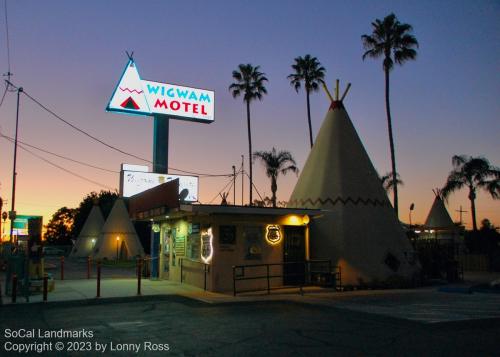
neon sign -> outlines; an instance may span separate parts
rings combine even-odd
[[[281,233],[280,226],[278,225],[267,225],[266,228],[266,241],[271,245],[276,245],[280,243],[282,239],[282,235]]]
[[[148,116],[157,115],[167,115],[169,118],[192,121],[210,123],[214,121],[214,91],[152,81],[142,80],[138,72],[137,66],[134,61],[130,59],[112,96],[106,109],[109,111]]]
[[[210,228],[202,230],[201,233],[201,257],[202,261],[206,264],[209,264],[212,259],[213,255],[213,238],[212,229],[210,226]]]

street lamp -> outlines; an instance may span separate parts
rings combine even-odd
[[[414,209],[414,205],[415,207],[414,203],[411,203],[409,210],[409,214],[410,226],[410,230],[412,226],[412,212]]]
[[[116,238],[116,261],[118,261],[118,247],[120,238],[118,235]]]

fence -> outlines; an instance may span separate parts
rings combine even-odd
[[[207,277],[210,272],[210,266],[205,263],[187,258],[180,258],[180,281],[181,283],[185,282],[192,285],[201,287],[201,284],[206,292],[207,289]],[[202,276],[196,276],[196,272],[202,274]],[[190,278],[186,280],[186,275]],[[188,272],[190,274],[184,274],[184,273]],[[201,265],[202,269],[199,269]],[[200,282],[203,281],[203,284]]]
[[[233,295],[235,296],[239,293],[261,291],[267,291],[269,295],[271,290],[293,287],[301,287],[314,285],[319,286],[332,286],[341,291],[341,270],[339,266],[332,266],[331,260],[307,260],[309,261],[288,262],[265,264],[238,265],[232,267],[233,271]],[[236,282],[252,281],[252,286],[243,290],[239,290]]]
[[[489,259],[487,255],[477,254],[465,254],[458,256],[458,259],[463,268],[464,271],[488,271],[489,267]]]

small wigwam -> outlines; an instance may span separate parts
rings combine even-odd
[[[98,204],[95,202],[81,230],[73,248],[69,256],[78,258],[91,256],[94,247],[96,243],[102,228],[104,224],[104,219]]]
[[[424,225],[424,230],[420,235],[419,239],[436,239],[442,243],[460,243],[460,228],[454,224],[445,206],[442,195],[442,191],[439,189],[434,189],[435,198]]]
[[[102,228],[93,252],[93,259],[124,260],[135,259],[137,256],[144,257],[144,251],[134,227],[131,221],[123,199],[119,198],[116,201],[107,219]]]
[[[420,267],[415,257],[413,248],[394,212],[378,175],[342,103],[350,87],[350,83],[339,100],[339,81],[337,80],[335,100],[324,86],[331,103],[313,146],[288,203],[288,207],[314,208],[323,210],[323,215],[312,222],[310,237],[310,259],[329,259],[342,270],[342,284],[347,285],[357,285],[388,281],[409,282],[418,272]]]

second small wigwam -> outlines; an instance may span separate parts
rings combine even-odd
[[[92,255],[93,248],[94,248],[99,237],[99,235],[104,224],[104,219],[99,206],[96,202],[94,204],[85,222],[73,248],[70,255],[72,257],[87,257]]]
[[[333,263],[342,267],[342,284],[353,285],[391,280],[411,280],[419,270],[419,265],[415,258],[414,250],[394,212],[375,169],[342,103],[350,86],[339,100],[339,86],[337,80],[336,99],[332,98],[326,88],[331,104],[301,174],[288,203],[289,207],[316,208],[322,209],[322,216],[315,219],[311,224],[310,259],[331,259]]]
[[[458,252],[463,246],[463,237],[461,237],[461,230],[460,226],[455,225],[450,216],[445,206],[441,189],[434,189],[435,199],[427,217],[423,228],[425,229],[419,234],[419,239],[431,240],[435,240],[439,243],[448,245]]]
[[[128,212],[123,199],[117,199],[107,219],[102,228],[93,252],[93,258],[98,259],[121,260],[134,259],[139,256],[144,257],[144,251],[132,222],[130,220]]]

